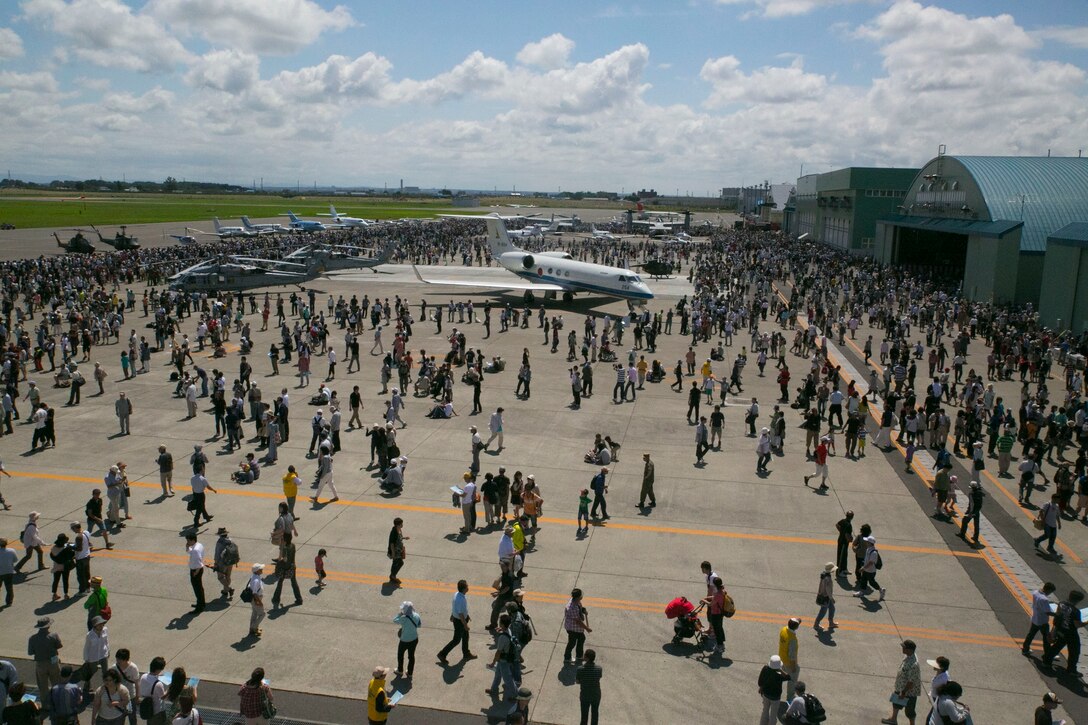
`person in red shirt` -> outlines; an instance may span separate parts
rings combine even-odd
[[[816,466],[815,472],[803,477],[806,488],[809,484],[810,479],[821,476],[821,484],[817,490],[824,491],[828,489],[827,481],[828,473],[827,461],[828,453],[828,437],[824,436],[815,449],[814,454],[814,459]]]

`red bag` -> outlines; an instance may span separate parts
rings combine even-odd
[[[673,619],[690,614],[696,607],[684,597],[678,597],[667,604],[665,610],[666,615],[668,619]]]
[[[104,620],[109,621],[112,617],[112,612],[111,607],[107,604],[101,608],[98,616],[101,616]]]

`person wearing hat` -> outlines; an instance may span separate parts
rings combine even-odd
[[[533,694],[530,688],[524,686],[520,686],[517,692],[516,699],[507,716],[507,722],[529,723],[529,707]]]
[[[229,600],[234,594],[231,578],[233,567],[239,562],[238,546],[230,539],[228,529],[220,527],[217,532],[217,540],[215,546],[213,558],[213,567],[221,587],[221,597]]]
[[[827,482],[828,472],[827,460],[828,456],[828,444],[829,438],[824,435],[819,441],[814,450],[813,457],[815,464],[815,472],[804,476],[804,484],[808,488],[809,480],[818,476],[821,476],[821,484],[817,490],[825,492],[828,488]]]
[[[787,684],[786,700],[792,700],[794,696],[794,687],[799,677],[800,666],[798,660],[798,640],[796,632],[802,622],[799,618],[794,617],[789,619],[786,626],[782,627],[779,634],[779,657],[781,661],[783,670],[791,679]]]
[[[769,473],[767,466],[771,459],[771,448],[770,429],[766,427],[762,427],[760,435],[755,450],[757,454],[757,460],[756,473]]]
[[[979,523],[984,499],[986,494],[982,487],[980,482],[973,480],[970,484],[968,495],[968,507],[962,518],[960,529],[957,535],[966,540],[968,526],[973,520],[974,524],[974,530],[973,541],[976,546],[979,542]]]
[[[778,715],[780,710],[783,684],[789,680],[789,675],[784,672],[781,658],[776,655],[769,658],[769,663],[762,668],[757,681],[758,691],[761,696],[763,706],[759,725],[773,725],[779,721]]]
[[[326,485],[329,487],[333,497],[327,503],[332,503],[339,500],[338,493],[333,480],[333,459],[330,448],[327,441],[323,441],[320,448],[320,454],[318,466],[318,485],[317,490],[310,500],[316,505],[319,502],[320,496]]]
[[[55,621],[46,615],[38,619],[35,628],[35,632],[28,638],[28,652],[33,658],[35,665],[35,671],[37,686],[40,693],[48,693],[52,686],[61,682],[59,662],[59,651],[63,646],[60,636],[49,630]]]
[[[104,678],[109,667],[110,646],[108,629],[104,617],[95,615],[89,622],[90,626],[86,636],[83,651],[83,665],[81,670],[84,692],[89,691],[90,683],[96,669],[100,670]]]
[[[90,567],[91,539],[89,531],[83,529],[82,525],[79,521],[70,523],[70,529],[73,533],[75,556],[74,560],[80,594],[84,594],[90,591],[90,584],[91,580]]]
[[[920,669],[916,655],[916,643],[912,640],[908,639],[901,642],[901,650],[904,656],[897,671],[893,693],[890,698],[892,706],[892,712],[890,716],[880,721],[886,725],[895,725],[898,721],[898,712],[903,709],[909,723],[913,725],[915,721],[917,700],[921,692],[921,678]]]
[[[950,662],[948,658],[943,656],[939,656],[935,659],[927,660],[927,665],[931,667],[935,672],[930,685],[929,696],[931,701],[935,701],[937,697],[940,687],[950,680],[949,668],[950,670]]]
[[[14,566],[14,570],[17,574],[21,569],[31,558],[33,554],[37,554],[38,567],[39,571],[45,568],[44,561],[44,542],[40,535],[37,523],[40,516],[39,512],[33,511],[28,514],[28,521],[21,535],[21,540],[25,550],[24,557]]]
[[[940,687],[930,715],[926,725],[947,725],[947,723],[965,723],[970,713],[969,708],[958,700],[963,695],[963,687],[955,681],[949,681]]]
[[[367,701],[368,721],[369,725],[379,725],[388,721],[389,712],[397,705],[390,703],[386,688],[386,681],[391,671],[389,667],[379,666],[374,668],[367,692]]]
[[[879,601],[883,601],[885,597],[885,589],[881,588],[876,578],[879,563],[882,567],[882,560],[876,546],[876,539],[869,535],[864,538],[864,542],[867,546],[865,550],[861,572],[858,583],[858,591],[853,595],[859,597],[870,595],[875,588],[879,590]]]
[[[835,605],[833,579],[838,567],[832,562],[828,562],[820,573],[818,587],[816,595],[816,602],[820,608],[817,616],[814,621],[813,628],[817,630],[822,630],[821,623],[826,614],[828,618],[828,629],[834,629],[838,626],[835,620]]]
[[[1063,702],[1055,693],[1047,691],[1042,698],[1042,704],[1034,710],[1033,721],[1033,725],[1053,725],[1055,722],[1051,713]],[[1064,725],[1065,720],[1057,721],[1059,725]]]
[[[263,598],[264,592],[264,584],[262,579],[264,564],[256,563],[251,566],[251,576],[246,586],[251,595],[251,615],[248,636],[257,637],[262,636],[262,631],[259,626],[265,617],[265,611]]]

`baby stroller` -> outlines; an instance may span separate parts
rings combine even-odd
[[[703,609],[705,605],[701,603],[697,607],[685,598],[681,596],[671,601],[666,605],[665,611],[667,619],[674,619],[674,635],[672,641],[675,645],[686,639],[694,637],[694,643],[697,647],[701,647],[706,636],[702,623],[698,615]]]

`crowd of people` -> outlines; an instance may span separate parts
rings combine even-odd
[[[500,334],[526,338],[542,333],[552,355],[566,338],[573,416],[605,364],[614,372],[613,405],[623,405],[673,372],[678,411],[694,429],[696,465],[723,448],[724,405],[756,377],[773,376],[781,395],[768,412],[752,396],[743,413],[761,476],[774,476],[773,455],[785,456],[787,431],[799,424],[805,435],[805,483],[824,493],[835,483],[836,436],[843,435],[845,460],[864,458],[869,416],[876,418],[873,446],[889,451],[900,445],[908,471],[917,470],[916,452],[929,450],[936,464],[932,483],[936,517],[958,524],[964,539],[972,522],[975,545],[987,488],[982,474],[994,460],[998,478],[1017,476],[1021,505],[1042,489],[1050,499],[1037,512],[1039,540],[1053,557],[1061,521],[1088,520],[1088,418],[1083,365],[1088,336],[1043,328],[1031,308],[998,307],[964,300],[921,270],[889,268],[819,246],[763,233],[719,230],[705,245],[670,245],[630,240],[573,239],[565,245],[578,258],[612,264],[664,255],[687,266],[694,291],[674,304],[615,317],[588,315],[563,335],[564,315],[512,304],[420,303],[418,316],[407,298],[317,298],[316,292],[182,295],[161,287],[168,273],[213,251],[200,245],[1,263],[4,433],[11,434],[22,402],[33,429],[32,451],[58,446],[55,415],[82,402],[80,389],[92,379],[106,396],[104,350],[116,350],[124,380],[147,373],[152,362],[171,365],[177,403],[232,453],[244,448],[246,423],[259,444],[239,461],[235,482],[250,485],[279,460],[279,450],[301,418],[310,417],[314,509],[339,500],[333,474],[343,429],[366,429],[372,465],[388,495],[405,490],[408,459],[401,451],[410,413],[451,420],[460,384],[470,386],[474,413],[483,413],[483,385],[513,384],[500,357],[487,351],[496,315]],[[162,658],[152,660],[147,689],[127,655],[109,666],[109,602],[103,579],[90,573],[93,536],[109,548],[131,519],[125,462],[116,462],[85,505],[86,526],[74,521],[49,550],[53,600],[69,597],[69,572],[75,571],[89,626],[82,667],[53,671],[55,650],[39,673],[40,706],[64,723],[70,703],[89,704],[110,723],[148,698],[157,722],[191,723],[197,692],[176,669],[156,701]],[[521,682],[521,664],[537,629],[525,605],[527,567],[542,530],[543,492],[533,473],[484,470],[480,453],[504,447],[505,422],[501,406],[490,416],[486,435],[471,427],[465,469],[452,494],[462,516],[461,541],[486,528],[501,529],[487,635],[493,643],[491,698],[509,701],[509,722],[527,722],[532,694]],[[815,630],[834,634],[836,586],[879,602],[887,595],[876,579],[884,563],[871,525],[854,526],[851,511],[837,524],[838,552],[817,574]],[[260,639],[266,614],[266,584],[276,583],[267,603],[277,608],[286,581],[299,605],[296,499],[302,483],[302,463],[287,466],[272,537],[278,549],[271,574],[254,562],[238,597],[252,608],[247,637]],[[213,569],[226,601],[235,596],[231,570],[241,559],[227,526],[220,527],[210,556],[199,539],[200,524],[209,522],[207,455],[198,443],[190,456],[187,544],[194,615],[205,611],[204,570]],[[827,717],[815,693],[799,676],[797,631],[802,621],[794,616],[779,632],[778,650],[758,677],[763,722],[816,723]],[[400,224],[397,259],[428,263],[489,264],[478,221]],[[1050,612],[1053,584],[1038,591],[1024,650],[1029,657],[1036,632],[1045,634],[1041,665],[1048,671],[1065,648],[1065,673],[1076,677],[1082,593],[1074,589]],[[582,722],[597,722],[603,670],[596,651],[585,647],[590,628],[585,594],[574,588],[564,609],[565,661],[579,683]],[[406,600],[392,619],[399,627],[396,671],[376,667],[368,691],[368,719],[382,723],[392,708],[386,679],[412,679],[422,614]],[[600,434],[583,458],[597,470],[579,496],[579,535],[609,520],[606,493],[620,443]],[[931,725],[970,722],[962,687],[950,678],[948,659],[940,655],[929,692]],[[905,640],[888,722],[915,718],[923,687],[912,640]],[[20,538],[27,555],[16,564],[6,540],[0,544],[0,572],[10,606],[15,578],[32,555],[43,569],[46,542],[33,511]],[[704,561],[711,656],[725,656],[725,580]],[[267,392],[255,379],[250,354],[231,359],[224,343],[271,330],[267,365],[277,380]],[[451,607],[452,639],[437,655],[443,667],[456,647],[471,661],[468,581],[460,580]],[[364,400],[356,384],[344,405],[333,386],[355,371],[382,384],[377,423],[363,424]],[[257,670],[241,692],[243,716],[264,723],[272,697]],[[227,241],[234,252],[280,256],[312,236]],[[389,535],[390,585],[407,560],[403,520],[397,518]],[[389,231],[369,228],[323,232],[329,243],[370,244]],[[164,500],[173,496],[174,453],[163,443],[155,454]],[[444,349],[412,349],[413,327],[435,323]],[[526,346],[516,373],[516,396],[529,400],[534,368]],[[640,510],[655,507],[653,462],[645,451]],[[674,365],[656,357],[665,337],[676,335],[687,349]],[[123,435],[138,413],[120,390],[113,408]],[[302,417],[284,378],[294,375],[316,409]],[[55,405],[34,378],[53,373],[69,402]],[[209,371],[192,353],[223,348],[225,360]],[[857,380],[842,363],[851,356],[868,374]],[[326,550],[313,560],[319,586],[324,583]],[[363,335],[373,341],[365,373],[360,350]],[[1047,692],[1042,708],[1051,711],[1061,699]],[[314,365],[323,382],[309,394]],[[1018,401],[997,393],[1018,386]],[[135,319],[154,331],[140,336]]]

